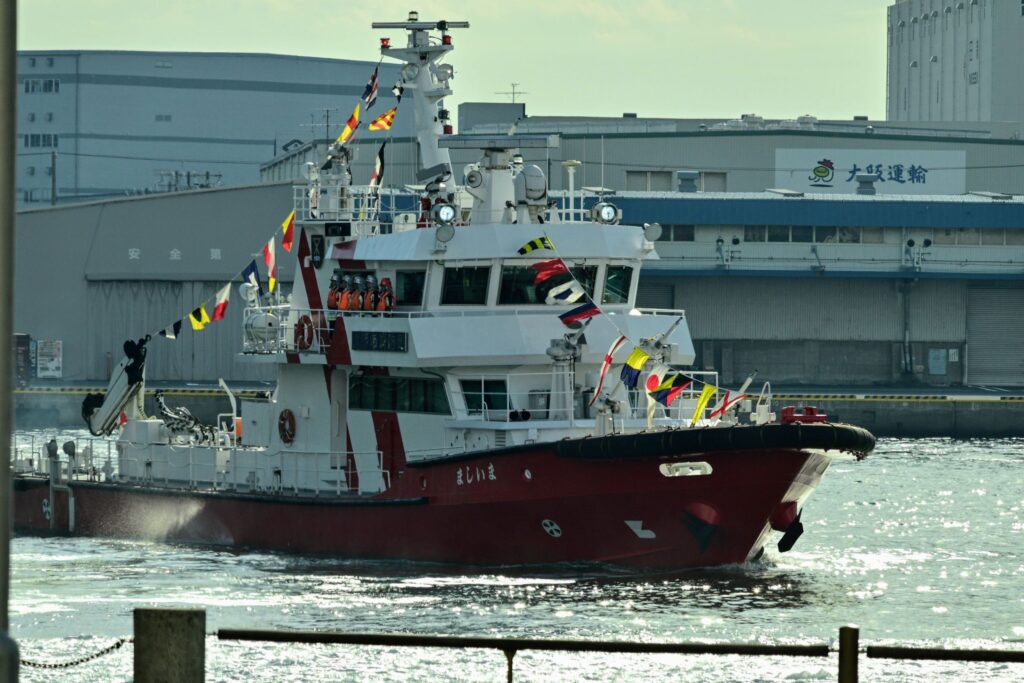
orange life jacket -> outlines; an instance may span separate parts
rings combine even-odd
[[[394,296],[390,289],[383,289],[381,292],[376,305],[376,310],[380,312],[384,312],[393,310],[394,302]]]
[[[365,292],[363,310],[366,311],[372,311],[376,310],[376,306],[379,299],[378,293],[376,289],[369,289]]]

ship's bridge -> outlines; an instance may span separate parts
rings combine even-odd
[[[296,355],[302,363],[397,367],[436,367],[547,364],[549,343],[569,330],[558,316],[590,299],[603,311],[588,326],[582,362],[600,363],[607,348],[620,333],[634,340],[662,333],[683,311],[639,311],[634,307],[641,262],[658,257],[642,228],[579,222],[534,225],[494,224],[455,227],[446,235],[438,228],[415,229],[368,239],[327,238],[326,257],[320,268],[305,267],[295,286],[292,303],[251,308],[246,315],[245,356],[281,363],[281,355]],[[390,282],[394,285],[394,308],[388,311],[331,309],[327,304],[332,280]],[[690,363],[694,352],[689,338],[680,335],[674,362]],[[520,253],[525,245],[545,237],[555,249],[540,248]],[[274,319],[272,334],[256,325]]]

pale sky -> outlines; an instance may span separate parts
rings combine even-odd
[[[884,119],[886,78],[886,9],[893,0],[476,0],[472,2],[392,0],[18,0],[19,49],[99,49],[260,52],[368,60],[379,59],[378,36],[389,33],[370,29],[371,21],[404,21],[409,9],[418,9],[421,19],[467,20],[472,28],[454,31],[455,101],[445,103],[453,111],[460,101],[509,101],[510,83],[517,82],[529,115],[617,116],[632,111],[642,117],[733,118],[747,112],[773,118],[791,118],[804,114],[843,119],[858,115]]]

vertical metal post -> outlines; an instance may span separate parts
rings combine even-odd
[[[203,683],[205,674],[205,644],[206,614],[204,610],[184,609],[152,609],[136,608],[134,612],[134,680],[138,683]]]
[[[858,683],[859,637],[859,631],[858,627],[851,625],[841,627],[839,631],[839,660],[838,683]]]
[[[57,201],[57,152],[55,148],[51,153],[51,206],[56,205]]]
[[[12,428],[13,297],[15,161],[14,157],[16,125],[16,2],[9,1],[0,3],[0,681],[18,681],[19,655],[17,645],[9,636],[9,612],[10,548],[12,520],[11,446]]]
[[[507,683],[513,683],[514,672],[513,667],[513,663],[514,657],[517,651],[513,649],[507,649],[503,651],[507,660],[507,678],[506,676]]]

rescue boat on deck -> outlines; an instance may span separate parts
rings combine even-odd
[[[239,288],[246,301],[244,359],[278,366],[278,388],[266,398],[242,400],[210,427],[161,402],[160,417],[146,417],[142,405],[147,337],[129,344],[105,394],[87,399],[82,412],[94,435],[116,435],[116,450],[109,459],[54,444],[41,461],[15,463],[15,524],[18,531],[142,538],[356,558],[386,558],[480,565],[537,565],[590,561],[662,569],[740,563],[759,556],[777,532],[779,549],[788,551],[802,531],[801,508],[834,458],[871,452],[875,438],[859,427],[830,423],[810,410],[775,421],[768,384],[752,397],[716,396],[717,376],[688,370],[695,357],[683,311],[643,310],[634,305],[642,263],[656,257],[657,226],[626,226],[614,204],[602,201],[589,208],[550,199],[542,169],[516,161],[518,150],[557,145],[549,136],[451,136],[442,100],[451,95],[452,67],[440,62],[453,50],[452,29],[469,28],[466,22],[421,22],[414,12],[406,22],[375,23],[373,27],[407,32],[405,47],[381,39],[381,55],[404,62],[400,87],[415,111],[423,189],[417,211],[404,215],[386,209],[380,187],[352,185],[349,149],[340,141],[294,193],[296,278],[288,299],[266,298],[249,282]],[[639,353],[639,387],[621,378],[613,349],[627,339]],[[455,173],[448,149],[482,149],[481,160]],[[652,388],[673,377],[686,377],[667,403],[656,402]]]

